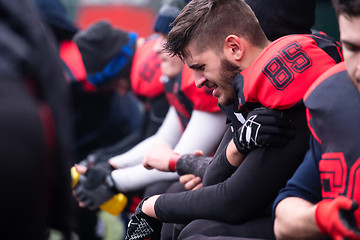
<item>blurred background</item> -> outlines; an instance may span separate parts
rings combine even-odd
[[[116,26],[129,31],[136,31],[141,37],[146,37],[152,34],[153,25],[157,12],[164,0],[61,0],[66,8],[70,19],[74,21],[79,28],[85,28],[90,24],[99,19],[106,19]],[[316,29],[321,30],[338,40],[339,38],[339,34],[337,22],[335,14],[331,4],[330,0],[317,0],[316,19],[314,27]]]
[[[146,37],[152,34],[153,25],[155,21],[156,14],[163,0],[62,0],[62,1],[66,8],[70,19],[81,29],[85,28],[92,23],[100,19],[107,19],[114,25],[125,30],[137,32],[141,37]]]

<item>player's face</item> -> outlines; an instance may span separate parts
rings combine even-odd
[[[340,37],[343,48],[344,59],[347,67],[347,71],[352,82],[359,92],[360,94],[360,17],[353,17],[349,18],[342,15],[339,16],[339,21]]]
[[[210,50],[198,51],[196,47],[192,42],[186,48],[186,52],[188,53],[185,57],[185,62],[189,68],[193,69],[194,73],[195,83],[198,88],[205,86],[206,87],[212,90],[212,95],[218,98],[218,101],[221,105],[226,106],[232,104],[234,100],[234,93],[232,85],[233,80],[236,75],[239,71],[238,67],[232,64],[214,51]]]
[[[164,47],[163,47],[167,39],[167,36],[161,33],[154,47],[154,49],[159,55],[162,61],[161,62],[161,69],[163,74],[170,78],[174,77],[181,72],[182,68],[183,68],[184,64],[180,58],[176,56],[173,57],[169,55],[165,50],[164,52]]]

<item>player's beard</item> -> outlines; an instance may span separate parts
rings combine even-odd
[[[238,73],[242,71],[242,69],[238,66],[234,64],[226,59],[222,59],[221,61],[221,65],[222,69],[220,74],[221,74],[222,79],[228,83],[231,83],[232,85],[232,82]]]
[[[241,71],[241,68],[229,61],[225,59],[221,59],[221,70],[220,75],[222,79],[223,84],[222,84],[225,91],[225,95],[224,93],[222,100],[218,102],[224,106],[231,104],[232,104],[236,96],[235,95],[232,85],[232,83],[237,74]]]

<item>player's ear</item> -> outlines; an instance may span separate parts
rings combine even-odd
[[[244,50],[244,45],[242,41],[242,39],[235,35],[230,35],[225,39],[224,46],[224,52],[226,57],[234,60],[237,61],[241,60],[242,56],[243,58]]]

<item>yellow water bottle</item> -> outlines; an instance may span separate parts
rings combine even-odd
[[[125,208],[128,202],[127,198],[124,194],[120,193],[118,193],[106,202],[99,206],[99,208],[115,216],[119,215]],[[76,169],[74,166],[71,168],[72,188],[76,186],[80,178],[80,174]]]

